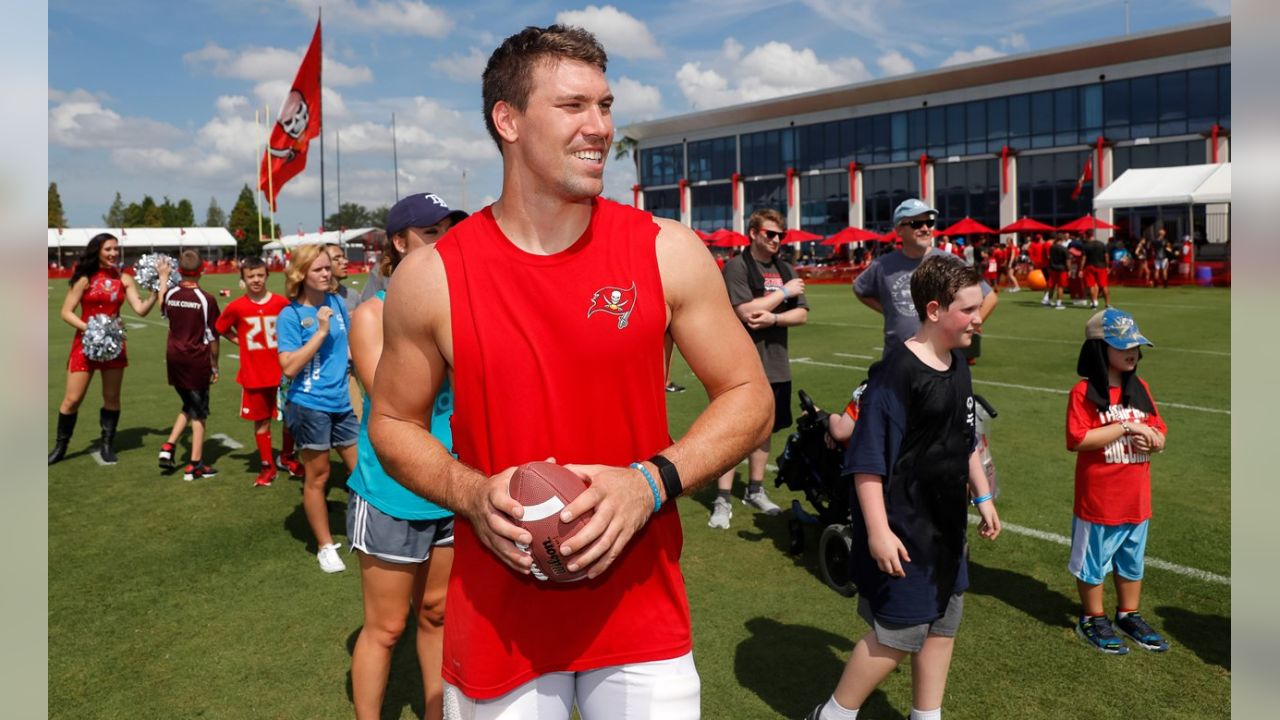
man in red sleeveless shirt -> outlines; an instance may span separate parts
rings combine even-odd
[[[504,158],[502,197],[455,227],[433,248],[410,254],[400,266],[384,307],[384,348],[373,393],[369,434],[385,468],[405,486],[457,513],[455,560],[448,590],[444,664],[446,717],[569,717],[575,704],[584,720],[616,717],[622,707],[640,717],[696,718],[700,708],[700,684],[692,658],[689,611],[679,564],[682,537],[674,496],[707,483],[744,457],[768,435],[773,398],[757,355],[733,312],[711,256],[691,229],[599,197],[613,134],[605,51],[588,32],[574,27],[531,27],[509,38],[494,52],[482,77],[486,123]],[[593,510],[589,524],[559,547],[571,570],[587,568],[587,579],[565,585],[539,580],[530,574],[530,557],[516,546],[532,539],[516,522],[523,510],[507,491],[514,466],[551,457],[591,481],[589,489],[560,512],[564,522]],[[673,444],[667,429],[664,380],[672,342],[709,392],[710,404],[683,438]],[[454,460],[427,431],[432,399],[447,375],[455,391]]]

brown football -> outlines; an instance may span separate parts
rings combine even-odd
[[[585,568],[575,572],[567,570],[568,561],[561,556],[559,549],[563,541],[578,532],[592,518],[590,511],[567,523],[561,522],[559,515],[563,509],[587,488],[582,479],[562,466],[546,462],[531,462],[518,467],[510,480],[509,494],[524,507],[523,519],[518,523],[532,534],[532,542],[528,548],[522,548],[533,557],[533,576],[539,579],[570,583],[586,576]]]

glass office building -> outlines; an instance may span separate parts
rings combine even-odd
[[[827,235],[849,226],[888,230],[893,208],[905,197],[922,196],[938,209],[944,226],[967,216],[995,228],[1025,215],[1056,226],[1091,212],[1093,194],[1129,169],[1229,161],[1230,109],[1230,18],[1070,46],[631,125],[618,133],[637,139],[638,201],[656,215],[677,219],[706,232],[726,226],[741,231],[744,218],[757,208],[773,207],[787,215],[788,225]],[[1123,234],[1136,235],[1159,223],[1176,235],[1193,232],[1185,208],[1099,211],[1099,217],[1118,223]],[[1094,177],[1076,198],[1071,197],[1087,161]],[[1196,230],[1203,233],[1202,207]]]

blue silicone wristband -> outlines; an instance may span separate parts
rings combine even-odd
[[[788,299],[789,298],[789,294],[785,286],[781,287],[782,292],[784,297],[784,301]]]
[[[989,493],[978,497],[971,500],[971,504],[975,506],[993,499],[993,495]]]
[[[632,462],[629,467],[638,470],[644,477],[648,483],[653,494],[654,500],[653,513],[659,511],[661,506],[661,501],[659,491],[656,483],[650,472],[640,462]]]

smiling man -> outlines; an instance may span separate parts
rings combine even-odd
[[[474,718],[569,718],[575,704],[584,720],[617,717],[622,709],[638,717],[697,718],[700,710],[700,682],[692,657],[689,609],[679,563],[682,539],[675,497],[716,477],[765,440],[771,392],[748,335],[734,314],[709,252],[688,227],[598,197],[613,130],[605,51],[590,33],[574,27],[531,27],[506,39],[490,58],[483,76],[484,120],[503,157],[503,192],[498,200],[457,225],[434,247],[410,254],[399,267],[384,308],[384,348],[374,386],[370,434],[381,463],[401,484],[456,513],[455,558],[448,591],[443,667],[446,716]],[[541,580],[530,573],[529,533],[516,523],[524,511],[507,490],[516,465],[552,458],[590,481],[590,487],[560,512],[564,523],[593,512],[585,527],[558,547],[570,570],[587,569],[587,578],[568,585]],[[663,386],[672,342],[707,389],[710,404],[678,442],[670,442]],[[435,393],[447,375],[455,392],[454,459],[425,426]]]
[[[902,248],[878,257],[853,283],[853,292],[862,303],[883,315],[883,356],[886,357],[919,329],[920,323],[911,295],[911,275],[929,253],[938,252],[962,262],[951,254],[935,249],[932,230],[936,222],[937,211],[918,199],[909,197],[896,208],[893,216],[894,228],[902,243]],[[982,282],[981,320],[985,321],[997,305],[998,297],[987,282]]]

